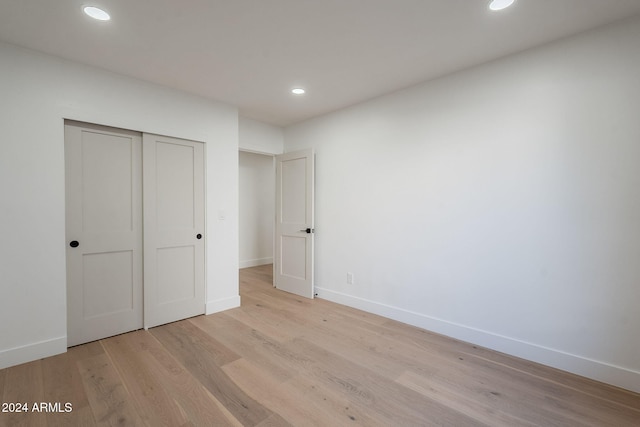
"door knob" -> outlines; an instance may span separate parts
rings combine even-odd
[[[198,233],[200,234],[197,234],[196,238],[199,239],[203,238],[202,237],[202,234]]]
[[[310,228],[306,228],[306,229],[299,230],[302,232],[307,232],[305,233],[310,234],[314,231]]]
[[[75,240],[74,240],[72,241],[71,241],[69,245],[71,246],[69,247],[75,248],[79,246],[79,242]]]

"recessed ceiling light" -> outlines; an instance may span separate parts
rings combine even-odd
[[[489,6],[490,9],[494,11],[498,11],[506,8],[512,5],[515,1],[516,0],[492,0]]]
[[[305,93],[305,90],[302,88],[295,88],[291,90],[292,93],[296,95],[301,95]]]
[[[84,6],[83,9],[84,13],[94,19],[102,21],[107,21],[111,19],[109,14],[105,11],[99,8],[92,6]]]

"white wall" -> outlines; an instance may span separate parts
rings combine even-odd
[[[270,154],[275,155],[282,154],[284,149],[284,136],[283,129],[280,127],[261,122],[241,116],[239,118],[239,149],[244,151],[256,153]]]
[[[244,268],[273,263],[273,239],[275,216],[275,169],[273,156],[244,152],[239,153],[239,267]]]
[[[202,141],[206,143],[207,241],[207,313],[239,305],[238,284],[238,222],[238,116],[235,108],[140,81],[0,43],[0,139],[0,322],[3,326],[0,338],[0,368],[65,351],[66,347],[66,288],[65,265],[64,140],[63,119],[67,118],[117,127]]]
[[[636,19],[532,50],[412,88],[285,129],[285,152],[314,146],[317,153],[316,279],[320,296],[478,344],[640,392],[640,119],[640,21]],[[347,271],[355,275],[355,284],[346,285]]]

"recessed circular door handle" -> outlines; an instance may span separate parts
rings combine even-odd
[[[197,239],[201,239],[202,238],[202,234],[197,234],[196,238],[197,236]]]
[[[70,242],[70,247],[75,248],[79,246],[79,242],[75,240],[74,240]]]

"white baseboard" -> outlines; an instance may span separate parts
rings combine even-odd
[[[241,299],[239,295],[231,297],[216,300],[207,302],[205,314],[207,315],[223,311],[234,308],[239,307],[241,303]]]
[[[0,369],[1,369],[29,362],[43,358],[63,353],[67,351],[67,337],[65,336],[6,350],[0,351]]]
[[[315,291],[318,297],[425,329],[440,334],[545,365],[636,392],[640,392],[640,372],[538,345],[466,326],[431,317],[420,313],[414,312],[315,286]]]
[[[67,337],[65,336],[18,347],[0,351],[0,369],[2,369],[63,353],[67,351]],[[207,314],[211,314],[223,311],[240,306],[241,300],[239,295],[235,296],[207,302],[205,309]]]
[[[239,269],[253,267],[267,264],[271,264],[273,263],[273,259],[272,257],[269,257],[265,258],[247,260],[243,260],[239,261]]]

